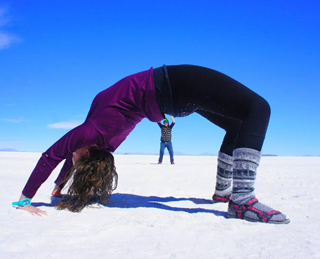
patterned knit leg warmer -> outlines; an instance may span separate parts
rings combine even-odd
[[[252,149],[246,148],[239,148],[233,151],[233,155],[234,159],[233,178],[233,182],[232,201],[238,204],[243,204],[255,197],[254,192],[254,185],[256,177],[256,170],[260,162],[260,156],[261,158],[260,152]]]
[[[279,224],[286,224],[290,222],[285,215],[261,203],[255,198],[254,189],[254,185],[256,177],[256,171],[260,161],[260,152],[249,148],[239,148],[233,151],[234,160],[233,181],[233,187],[231,199],[232,199],[229,203],[228,214],[228,218],[237,218],[244,219],[249,221]]]
[[[226,154],[219,152],[218,157],[218,164],[217,168],[216,185],[215,192],[212,198],[212,199],[214,203],[221,202],[227,202],[230,200],[230,196],[232,191],[233,167],[233,157],[230,156]]]

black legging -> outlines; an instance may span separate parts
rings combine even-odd
[[[187,65],[179,66],[167,66],[167,69],[172,90],[172,101],[173,111],[171,115],[178,117],[182,117],[192,113],[196,112],[218,126],[224,129],[226,132],[220,151],[231,156],[234,149],[242,147],[250,148],[261,151],[269,121],[270,113],[270,107],[267,101],[254,92],[235,80],[221,73],[214,70],[202,67]]]

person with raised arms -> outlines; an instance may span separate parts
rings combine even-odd
[[[169,122],[168,119],[165,118],[162,125],[159,121],[158,124],[161,130],[160,147],[160,152],[159,157],[158,164],[162,164],[165,148],[167,148],[170,156],[170,162],[173,166],[175,164],[174,159],[174,154],[172,142],[172,128],[174,127],[175,123],[173,116],[170,116],[172,121],[172,122],[169,126]]]

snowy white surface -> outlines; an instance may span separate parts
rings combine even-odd
[[[115,155],[117,169],[119,176],[119,184],[111,199],[109,207],[87,208],[80,213],[73,213],[66,211],[59,211],[50,205],[51,200],[50,196],[60,165],[52,174],[33,199],[34,204],[47,211],[48,216],[38,217],[11,207],[11,202],[17,200],[23,187],[39,157],[40,153],[24,153],[0,152],[0,186],[3,194],[0,200],[0,258],[65,258],[69,259],[94,258],[148,258],[157,259],[182,258],[224,258],[320,258],[320,194],[319,188],[320,178],[320,157],[263,157],[258,172],[258,178],[256,184],[256,194],[261,201],[283,212],[292,220],[289,225],[271,225],[226,218],[227,204],[211,204],[210,199],[215,187],[216,157],[175,157],[176,165],[170,165],[168,155],[164,160],[164,164],[157,166],[157,156],[135,156]]]

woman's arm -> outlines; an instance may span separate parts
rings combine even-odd
[[[20,199],[24,199],[26,197],[32,199],[40,187],[47,179],[55,168],[60,162],[66,158],[72,157],[72,153],[82,147],[100,143],[99,134],[90,124],[85,123],[70,131],[50,147],[47,151],[43,153],[36,166],[30,176],[22,192]],[[37,214],[33,206],[27,206],[20,208],[28,211],[33,214]]]
[[[170,115],[172,122],[175,123],[175,121],[174,117]]]
[[[56,186],[59,186],[59,192],[64,186],[65,185],[61,183],[63,183],[67,173],[68,173],[72,166],[72,156],[71,156],[67,158],[66,159],[62,168],[56,180],[55,181]]]
[[[18,206],[17,209],[24,210],[32,214],[33,215],[39,215],[37,216],[47,215],[46,211],[39,209],[38,208],[31,205],[27,206]],[[22,199],[28,198],[22,194],[23,195],[21,195],[19,200],[24,200]]]

